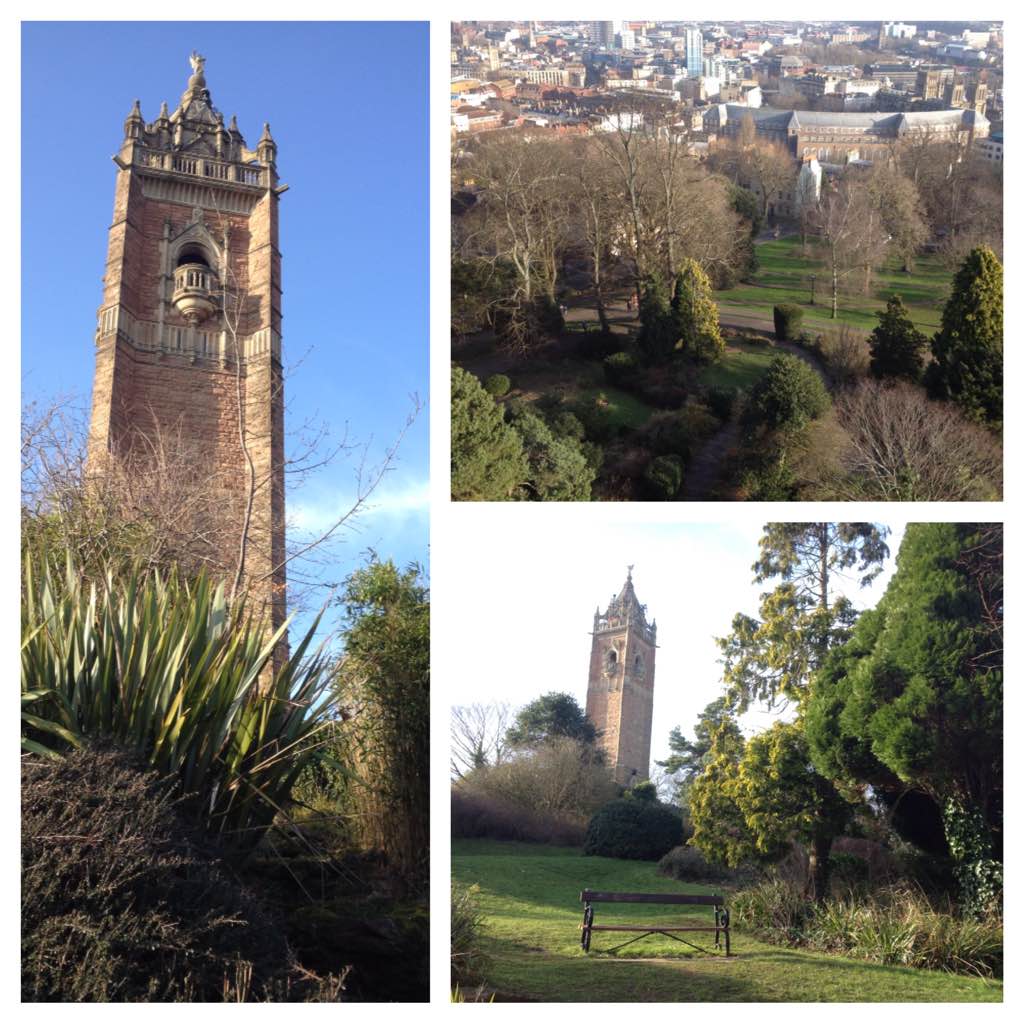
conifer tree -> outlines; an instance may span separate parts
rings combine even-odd
[[[954,278],[952,293],[943,311],[941,327],[932,342],[933,363],[926,374],[926,383],[931,397],[956,401],[968,416],[980,422],[997,423],[1002,421],[1003,389],[1003,293],[1002,266],[992,250],[983,246],[971,251]]]
[[[505,412],[484,389],[474,375],[454,365],[452,369],[451,442],[451,485],[453,500],[505,500],[527,479],[528,469],[521,438],[505,420]]]
[[[876,313],[880,323],[869,336],[869,345],[871,352],[871,374],[877,378],[902,378],[915,382],[920,381],[923,371],[924,351],[928,338],[915,328],[899,295],[892,295],[889,299],[885,311]]]
[[[672,305],[672,312],[676,347],[698,362],[710,362],[716,360],[724,352],[725,344],[721,334],[717,306],[712,297],[710,281],[698,263],[692,259],[686,259],[676,277]]]
[[[664,360],[673,350],[675,343],[675,328],[672,312],[664,282],[658,273],[646,275],[643,282],[639,305],[639,312],[641,327],[637,340],[640,348],[649,362],[658,362]]]

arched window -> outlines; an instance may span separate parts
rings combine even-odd
[[[198,264],[210,268],[210,262],[204,249],[200,246],[196,244],[188,244],[183,247],[179,253],[177,258],[176,267],[180,267],[188,264]]]

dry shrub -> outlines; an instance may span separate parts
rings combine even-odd
[[[22,998],[27,1001],[130,1002],[317,1000],[339,996],[340,979],[321,980],[298,967],[285,940],[282,925],[220,865],[214,851],[194,833],[169,796],[169,782],[143,770],[130,755],[111,749],[84,749],[56,762],[26,756],[22,768]]]
[[[888,384],[868,380],[841,396],[836,405],[837,419],[848,439],[839,458],[840,476],[833,484],[834,497],[843,500],[924,501],[998,500],[1002,493],[1002,448],[994,434],[966,420],[952,403],[931,402],[921,389],[904,383]]]
[[[870,349],[866,339],[848,324],[844,323],[834,330],[826,332],[820,340],[820,353],[825,362],[830,377],[836,388],[842,390],[853,386],[868,373],[870,365]]]
[[[451,791],[451,833],[453,838],[482,838],[539,843],[561,846],[582,846],[585,834],[584,824],[553,815],[542,814],[472,790],[460,785]]]

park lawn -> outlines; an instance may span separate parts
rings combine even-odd
[[[492,960],[485,970],[487,987],[496,991],[496,1000],[684,1002],[704,1001],[949,1002],[1002,1001],[1002,982],[932,971],[887,966],[770,945],[733,930],[733,957],[707,956],[665,938],[645,938],[612,956],[594,952],[633,937],[631,933],[594,933],[591,954],[583,954],[579,947],[580,893],[583,888],[627,891],[712,893],[715,887],[681,883],[658,875],[654,863],[582,856],[578,849],[485,840],[453,840],[453,877],[462,884],[478,884],[484,921],[482,949]],[[675,907],[597,904],[594,923],[642,923],[665,920],[705,923],[713,919],[710,907],[694,908],[684,915]],[[713,934],[689,933],[689,939],[713,950]]]
[[[608,411],[609,423],[615,427],[625,427],[632,430],[642,427],[654,412],[653,408],[630,394],[616,388],[605,385],[600,387],[580,389],[578,396],[584,403],[601,402]]]
[[[764,373],[772,359],[779,352],[767,344],[758,344],[739,341],[729,341],[727,349],[721,359],[703,369],[700,374],[700,383],[707,387],[733,388],[744,390],[748,388]]]
[[[830,317],[830,296],[828,275],[823,264],[804,256],[800,238],[790,237],[757,245],[759,267],[754,283],[742,283],[733,288],[715,292],[722,312],[745,314],[772,321],[772,306],[781,303],[793,303],[804,309],[804,327],[820,330],[837,325]],[[889,296],[895,292],[901,295],[913,321],[924,333],[933,333],[939,325],[942,308],[952,283],[952,275],[935,256],[923,256],[915,260],[915,272],[906,275],[894,261],[874,273],[870,296],[858,292],[840,293],[838,322],[844,322],[864,331],[871,331],[878,323],[874,313],[883,309]],[[810,305],[810,276],[811,272],[817,275],[815,305]]]

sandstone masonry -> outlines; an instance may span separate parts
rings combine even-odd
[[[586,714],[600,732],[599,742],[613,767],[616,781],[627,786],[649,777],[656,643],[656,623],[647,624],[645,607],[639,603],[633,586],[630,567],[626,582],[603,614],[599,608],[595,611],[586,708]]]
[[[281,272],[278,232],[279,185],[276,170],[276,147],[267,124],[255,150],[249,150],[233,116],[228,127],[212,103],[204,73],[204,57],[192,54],[192,74],[178,106],[170,115],[164,103],[155,122],[144,122],[137,100],[126,120],[117,165],[113,219],[109,235],[103,296],[96,332],[96,364],[89,443],[89,466],[98,470],[104,461],[137,448],[144,437],[176,435],[188,443],[207,484],[218,497],[225,575],[236,565],[246,508],[252,501],[245,569],[245,586],[269,607],[275,626],[285,619],[283,399],[281,361]]]

